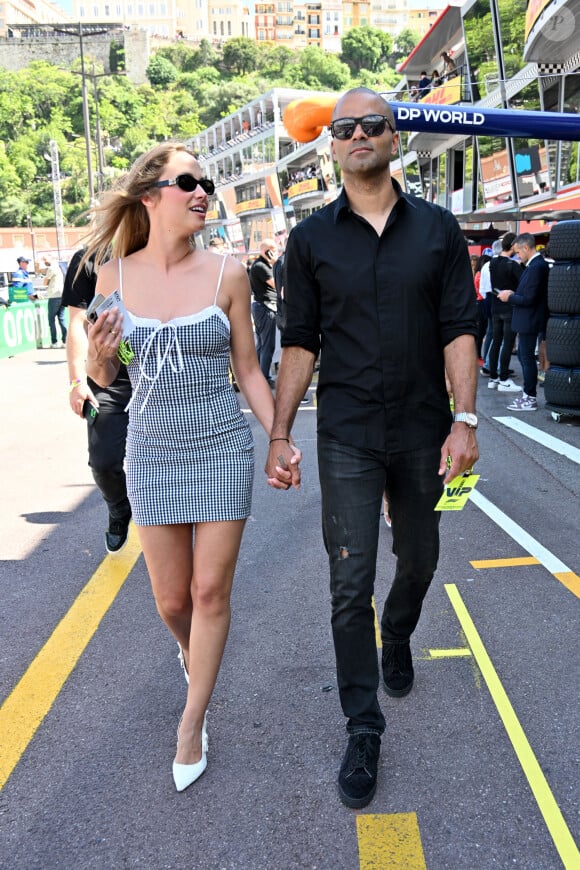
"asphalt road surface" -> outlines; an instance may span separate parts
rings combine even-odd
[[[511,398],[479,385],[480,482],[464,510],[443,515],[441,561],[412,644],[416,671],[415,689],[404,699],[380,698],[386,718],[377,794],[371,806],[356,812],[341,806],[335,782],[346,739],[337,693],[329,620],[328,569],[320,535],[314,400],[299,410],[294,434],[304,453],[302,490],[281,494],[268,488],[261,473],[267,440],[251,415],[258,457],[253,512],[247,525],[234,586],[232,629],[209,713],[209,766],[203,777],[183,794],[176,794],[171,775],[176,729],[186,692],[173,641],[157,616],[135,531],[122,555],[107,558],[104,548],[105,511],[86,464],[85,425],[69,411],[64,350],[44,350],[0,361],[2,516],[0,543],[1,630],[0,635],[0,867],[15,870],[146,868],[150,870],[383,870],[459,870],[580,868],[579,766],[580,418],[553,419],[545,408],[518,416],[505,409]],[[376,591],[377,609],[381,608],[394,572],[390,532],[381,518]]]

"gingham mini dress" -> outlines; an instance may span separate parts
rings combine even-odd
[[[250,427],[241,410],[229,378],[230,344],[230,326],[228,318],[217,303],[226,258],[224,256],[213,303],[197,313],[163,322],[130,314],[135,326],[128,340],[135,355],[128,368],[133,394],[128,406],[129,418],[126,452],[127,489],[135,523],[140,526],[245,519],[250,513],[254,466],[254,447]],[[122,297],[122,264],[119,260],[119,291]]]

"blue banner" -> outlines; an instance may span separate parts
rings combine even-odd
[[[399,130],[448,134],[464,134],[478,136],[491,136],[532,138],[571,141],[580,141],[580,118],[579,114],[502,109],[485,109],[462,105],[449,106],[428,104],[389,101]]]

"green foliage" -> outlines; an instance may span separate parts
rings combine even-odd
[[[346,62],[353,72],[358,72],[363,69],[377,71],[382,61],[386,59],[392,52],[392,41],[390,36],[377,28],[366,25],[365,26],[352,28],[342,37],[342,60]]]
[[[287,77],[292,87],[322,90],[342,90],[347,87],[350,81],[350,72],[348,66],[340,61],[336,55],[329,54],[314,46],[305,48],[299,55],[299,62],[288,70]]]
[[[200,110],[200,120],[202,124],[202,129],[214,123],[220,118],[231,114],[238,108],[260,95],[265,90],[251,80],[238,78],[216,85],[210,86],[206,92],[207,103]]]
[[[178,77],[178,71],[172,62],[168,60],[159,53],[152,57],[146,70],[146,74],[150,84],[154,87],[164,88],[174,82]]]
[[[277,45],[271,42],[266,42],[259,45],[258,68],[262,73],[270,78],[283,75],[291,64],[295,63],[296,53],[284,45]]]
[[[223,49],[223,62],[226,69],[234,72],[238,75],[244,75],[255,70],[258,63],[258,49],[254,40],[246,37],[234,37],[225,43]]]
[[[115,41],[112,41],[110,45],[109,56],[109,67],[112,73],[119,73],[125,70],[125,52],[123,44]]]
[[[408,57],[419,42],[421,38],[419,33],[409,28],[404,28],[396,37],[391,62],[393,66],[401,62]]]

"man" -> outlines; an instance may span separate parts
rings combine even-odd
[[[417,84],[418,93],[419,99],[420,99],[427,95],[431,88],[431,80],[426,71],[421,71],[421,76]]]
[[[497,239],[492,246],[484,248],[479,263],[480,268],[474,278],[476,289],[481,297],[482,301],[482,309],[486,319],[486,330],[481,349],[482,364],[480,372],[484,377],[489,377],[489,357],[493,335],[492,306],[491,302],[492,296],[492,292],[490,274],[489,270],[492,257],[497,257],[501,251],[501,242]]]
[[[548,287],[549,265],[536,249],[534,236],[530,233],[522,233],[515,239],[514,248],[525,268],[516,290],[502,289],[497,298],[511,306],[512,318],[511,325],[513,331],[518,333],[518,354],[523,374],[523,394],[507,406],[509,410],[520,411],[534,411],[538,409],[537,400],[537,387],[538,373],[535,356],[535,350],[538,337],[544,335],[548,317],[548,305],[547,301]]]
[[[66,273],[62,302],[69,308],[69,327],[66,349],[70,383],[69,391],[71,408],[81,419],[86,413],[87,421],[89,464],[96,484],[99,489],[108,508],[109,518],[108,528],[105,534],[106,550],[111,554],[120,552],[126,543],[131,515],[131,509],[127,495],[124,463],[128,416],[125,409],[132,395],[127,369],[123,364],[115,381],[107,388],[102,388],[86,376],[86,361],[88,342],[86,331],[86,311],[95,294],[96,276],[92,261],[88,261],[77,276],[78,270],[84,251],[80,250],[73,255]],[[95,415],[94,408],[99,410]]]
[[[276,321],[277,297],[273,273],[273,265],[276,259],[277,246],[273,239],[266,239],[260,244],[259,255],[250,268],[249,275],[251,287],[254,299],[252,303],[252,313],[257,339],[257,352],[261,370],[271,387],[275,384],[270,371],[276,343]]]
[[[291,426],[320,349],[318,396],[318,458],[322,500],[323,537],[329,557],[332,604],[332,625],[341,705],[347,720],[348,744],[338,778],[339,797],[349,808],[367,806],[375,792],[381,735],[386,727],[377,696],[379,676],[372,604],[382,498],[387,493],[398,567],[381,619],[383,684],[388,695],[401,698],[412,689],[414,675],[409,641],[419,619],[422,603],[437,565],[439,545],[439,514],[434,508],[446,482],[470,468],[477,459],[475,401],[477,374],[475,339],[477,332],[475,296],[467,246],[455,218],[446,210],[404,193],[390,174],[390,161],[397,155],[399,140],[392,109],[376,92],[359,87],[341,96],[332,115],[332,153],[341,168],[344,188],[337,200],[301,222],[290,234],[285,261],[286,322],[271,443],[266,468],[270,486],[283,489],[299,485],[299,474],[288,439]],[[455,400],[455,421],[451,416],[445,380],[447,368]],[[416,257],[417,238],[422,238],[421,257]]]
[[[45,294],[48,301],[48,319],[51,338],[51,348],[57,348],[66,345],[67,329],[66,324],[65,309],[62,303],[62,297],[64,282],[64,277],[60,266],[57,262],[53,262],[50,257],[45,255],[43,259],[46,269],[43,280],[43,284],[46,288]],[[61,333],[61,345],[57,339],[56,321],[58,321]]]
[[[26,292],[26,299],[23,292],[14,294],[14,301],[33,301],[35,298],[35,292],[33,286],[28,270],[28,265],[30,260],[23,256],[17,258],[18,269],[13,274],[12,287]]]
[[[496,389],[500,392],[519,392],[520,389],[509,376],[509,367],[514,340],[514,335],[511,324],[512,318],[511,310],[497,298],[499,290],[516,290],[523,273],[523,267],[512,258],[514,241],[517,236],[513,233],[506,233],[500,243],[501,249],[499,255],[491,260],[489,266],[492,298],[492,321],[493,337],[489,355],[489,368],[490,374],[488,389]],[[498,374],[498,360],[500,365]]]

